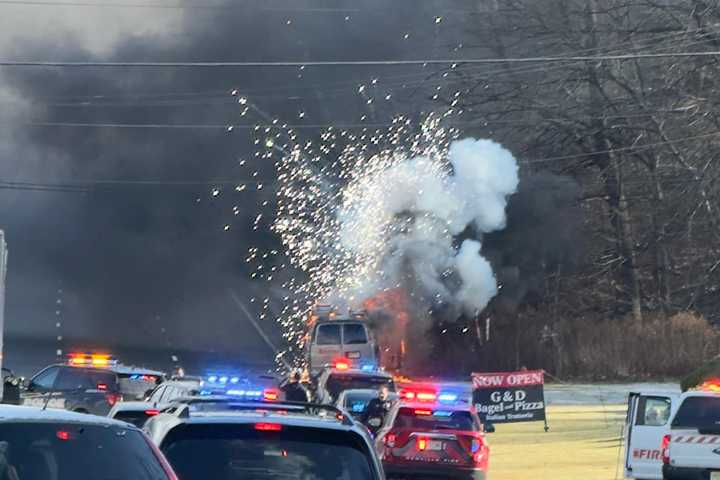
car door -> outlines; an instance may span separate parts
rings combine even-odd
[[[631,393],[628,400],[628,410],[626,420],[626,440],[625,467],[626,477],[646,480],[662,478],[662,456],[661,445],[663,436],[669,432],[669,422],[673,408],[673,395]]]
[[[41,371],[32,378],[25,390],[21,395],[21,404],[29,406],[38,406],[43,407],[47,401],[50,408],[55,407],[58,402],[58,398],[50,398],[54,396],[59,397],[57,394],[51,395],[60,369],[58,366],[51,366]],[[64,408],[64,403],[63,406],[58,408]]]

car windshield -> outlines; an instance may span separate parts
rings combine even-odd
[[[76,480],[81,479],[104,480],[168,480],[168,477],[147,441],[139,431],[124,428],[76,424],[14,423],[0,424],[0,474],[2,479],[35,480]]]
[[[343,327],[343,344],[347,345],[358,344],[363,344],[367,343],[367,336],[365,326],[361,324],[345,324]]]
[[[337,431],[306,428],[295,428],[263,423],[259,425],[192,425],[175,428],[160,446],[181,480],[268,480],[272,479],[295,480],[367,480],[375,478],[369,460],[369,453],[363,449],[356,434]]]
[[[474,431],[478,429],[476,424],[470,412],[464,411],[452,411],[434,410],[430,408],[400,408],[397,416],[393,425],[394,428],[416,430],[421,431],[444,430]]]
[[[688,397],[683,402],[679,408],[672,422],[672,427],[677,428],[681,428],[714,429],[720,431],[720,397]]]
[[[339,325],[320,325],[317,330],[316,338],[315,342],[319,345],[337,345],[341,344],[341,331]]]
[[[367,389],[378,390],[380,386],[387,385],[392,392],[394,389],[393,379],[381,376],[344,374],[331,374],[326,381],[326,389],[332,398],[337,399],[340,393],[346,390],[357,389]]]
[[[344,395],[343,407],[353,414],[359,414],[364,412],[368,404],[372,399],[377,397],[377,392],[355,392]]]

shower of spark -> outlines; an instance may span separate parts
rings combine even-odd
[[[311,308],[320,300],[342,307],[360,308],[369,297],[404,286],[406,276],[424,277],[414,283],[425,283],[429,279],[444,288],[435,288],[434,284],[420,293],[422,303],[430,307],[447,302],[463,303],[462,296],[482,297],[482,303],[472,308],[482,308],[495,293],[496,285],[489,264],[479,255],[480,243],[469,240],[455,246],[454,238],[473,222],[479,235],[504,226],[504,200],[517,186],[517,166],[509,153],[493,142],[468,140],[457,142],[460,132],[452,126],[463,111],[457,108],[457,92],[445,112],[428,114],[416,122],[401,114],[381,128],[359,125],[326,128],[315,141],[300,137],[298,131],[263,112],[246,97],[241,97],[244,117],[249,109],[263,119],[254,128],[255,159],[274,162],[277,179],[274,187],[276,216],[258,214],[252,229],[269,228],[281,239],[284,252],[251,247],[246,257],[253,279],[268,282],[268,297],[250,300],[260,309],[260,319],[273,318],[278,321],[289,348],[277,355],[297,365],[302,365],[307,321]],[[461,198],[468,191],[458,192],[464,180],[493,183],[494,179],[474,178],[475,171],[462,180],[456,173],[466,167],[450,158],[480,144],[503,162],[502,168],[510,172],[505,185],[488,197],[485,192],[470,191],[472,199]],[[405,255],[410,257],[427,248],[443,249],[437,261],[425,268],[423,259],[410,259],[410,263],[423,264],[423,269],[401,274]],[[465,213],[467,202],[487,201],[500,208],[501,218],[495,218],[491,225],[477,212]],[[423,188],[442,190],[447,206],[431,205],[425,213],[421,204],[434,196],[431,190],[423,200]],[[481,290],[473,286],[468,270],[481,270],[485,275]],[[263,183],[236,185],[236,192],[262,192]],[[406,203],[416,210],[409,213],[402,210]],[[456,285],[451,289],[441,285],[447,281]],[[447,217],[446,213],[459,216],[463,221]],[[491,157],[489,170],[498,165]],[[389,254],[405,248],[409,253]],[[453,212],[437,212],[448,206]],[[359,94],[366,94],[366,88],[361,85]],[[383,95],[390,102],[391,95]]]

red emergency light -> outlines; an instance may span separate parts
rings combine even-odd
[[[415,415],[428,416],[433,414],[432,410],[420,409],[415,409],[414,412]]]
[[[157,409],[148,409],[144,411],[147,416],[155,416],[159,414],[161,410]]]
[[[427,390],[403,389],[400,393],[400,398],[407,401],[430,402],[435,402],[437,399],[437,394],[435,391]]]
[[[344,361],[336,361],[334,365],[334,368],[338,370],[348,370],[350,366],[348,362]]]
[[[279,397],[279,392],[273,389],[265,389],[263,393],[263,396],[264,400],[269,401],[277,401]]]

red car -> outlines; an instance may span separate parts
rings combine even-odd
[[[377,434],[376,445],[388,478],[412,476],[484,480],[487,476],[489,461],[489,446],[485,437],[483,426],[473,406],[463,403],[450,405],[433,401],[400,401],[391,409],[385,423],[385,427]]]

